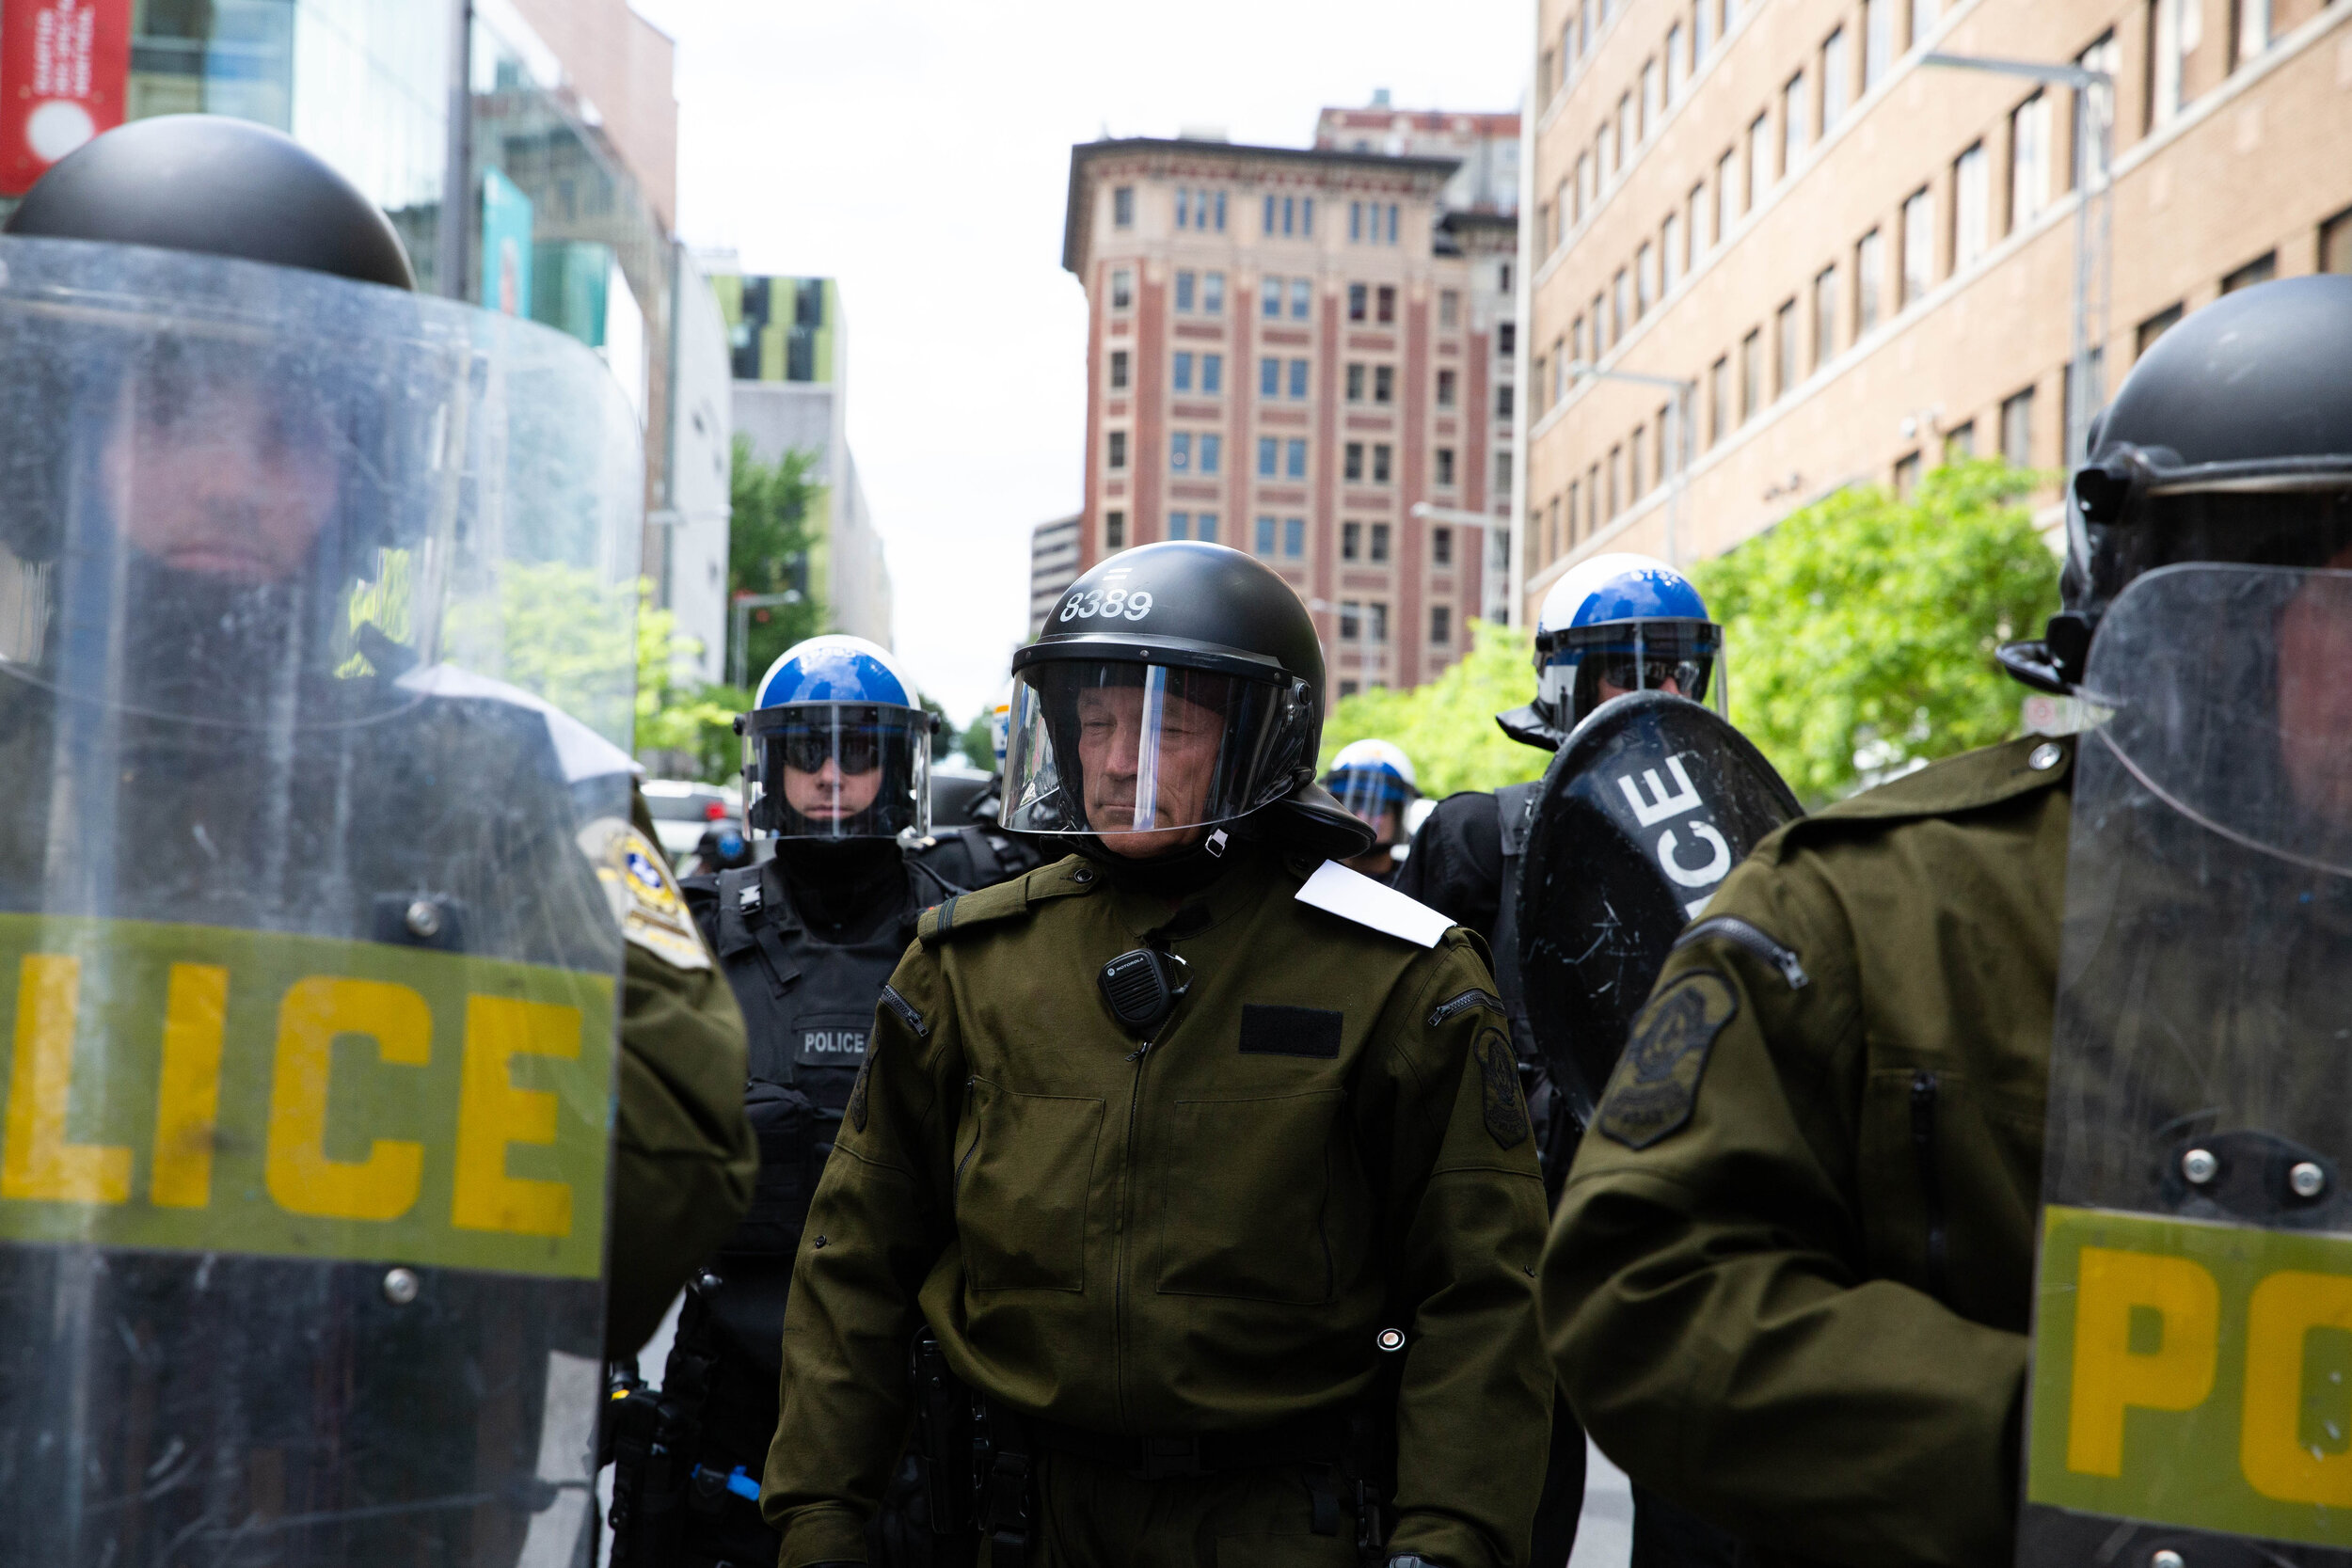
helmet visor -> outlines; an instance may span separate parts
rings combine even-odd
[[[836,839],[894,837],[902,832],[927,833],[930,816],[929,768],[930,727],[927,714],[893,705],[813,703],[786,705],[753,711],[746,725],[747,763],[755,791],[746,816],[751,828],[781,837]]]
[[[1393,844],[1402,837],[1401,821],[1403,808],[1415,793],[1393,770],[1384,768],[1350,768],[1334,769],[1324,781],[1326,788],[1350,812],[1375,829],[1382,844]]]
[[[1696,701],[1727,717],[1727,684],[1722,669],[1724,635],[1719,625],[1696,621],[1621,622],[1552,633],[1543,652],[1538,695],[1560,718],[1561,728],[1572,728],[1605,702],[1634,691],[1660,690]]]
[[[1061,659],[1035,663],[1017,673],[1001,820],[1009,830],[1041,833],[1114,835],[1172,832],[1232,820],[1288,793],[1310,760],[1317,717],[1313,692],[1304,680],[1263,680],[1167,664],[1104,659]]]

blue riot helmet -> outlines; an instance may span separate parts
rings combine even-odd
[[[737,722],[745,741],[749,827],[783,838],[881,838],[929,833],[930,823],[929,759],[936,719],[921,707],[914,681],[890,652],[858,637],[831,634],[803,641],[783,654],[760,679],[755,709]]]
[[[1401,749],[1387,740],[1368,738],[1352,742],[1340,751],[1323,783],[1339,802],[1374,828],[1380,844],[1393,847],[1404,840],[1403,820],[1405,808],[1419,795],[1416,772],[1410,760]]]
[[[1727,688],[1721,666],[1724,638],[1692,582],[1665,563],[1646,556],[1618,553],[1597,556],[1571,569],[1548,592],[1537,621],[1534,657],[1539,688],[1532,708],[1544,728],[1562,738],[1605,700],[1634,690],[1668,690],[1724,712]]]

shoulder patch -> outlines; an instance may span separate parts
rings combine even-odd
[[[1687,973],[1649,1001],[1634,1022],[1625,1053],[1612,1075],[1596,1121],[1602,1134],[1632,1149],[1645,1149],[1679,1130],[1689,1120],[1711,1044],[1738,1012],[1738,996],[1723,974],[1705,970]]]
[[[916,925],[916,938],[928,950],[978,927],[1026,913],[1034,904],[1052,897],[1089,895],[1101,883],[1100,873],[1074,855],[1063,861],[976,891],[956,895],[926,910]]]
[[[1471,1050],[1480,1073],[1482,1089],[1482,1111],[1486,1128],[1499,1148],[1508,1149],[1516,1147],[1529,1135],[1529,1119],[1521,1095],[1516,1055],[1502,1029],[1490,1026],[1481,1031]]]
[[[1441,913],[1399,892],[1332,861],[1325,861],[1295,895],[1298,901],[1350,921],[1429,949],[1437,947],[1455,923]]]
[[[628,822],[610,817],[594,820],[580,831],[576,841],[593,864],[625,940],[680,970],[708,969],[712,962],[667,863],[658,847]]]

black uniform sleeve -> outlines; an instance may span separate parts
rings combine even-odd
[[[1396,889],[1476,932],[1491,947],[1500,910],[1502,852],[1499,810],[1491,792],[1461,792],[1444,799],[1422,824],[1394,881]]]

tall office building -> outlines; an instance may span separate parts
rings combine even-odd
[[[1460,161],[1343,148],[1294,149],[1138,137],[1073,148],[1063,261],[1086,290],[1089,307],[1088,451],[1078,569],[1125,546],[1165,539],[1210,539],[1253,552],[1282,575],[1305,599],[1324,642],[1335,697],[1374,686],[1410,687],[1434,677],[1467,647],[1466,620],[1487,610],[1483,518],[1509,487],[1494,431],[1510,420],[1512,255],[1490,245],[1490,230],[1446,221],[1442,197]]]
[[[892,646],[892,592],[882,544],[874,526],[846,435],[847,336],[837,283],[828,278],[741,275],[727,252],[705,257],[728,333],[733,372],[732,422],[762,462],[773,463],[794,449],[817,454],[811,476],[822,487],[808,519],[812,540],[805,584],[827,609],[828,627]]]
[[[2077,200],[2111,182],[2112,300],[2091,344],[2085,403],[2093,408],[2166,327],[2224,292],[2279,275],[2352,268],[2352,160],[2329,153],[2352,143],[2352,3],[2298,0],[1542,0],[1534,50],[1540,115],[1534,132],[1523,595],[1530,607],[1571,562],[1597,549],[1668,550],[1670,390],[1576,373],[1579,363],[1692,383],[1690,461],[1671,548],[1683,560],[1726,550],[1802,504],[1851,483],[1904,488],[1949,453],[1994,454],[2054,471],[2080,451],[2069,416]],[[1930,53],[2085,66],[2113,80],[2083,95],[2028,79],[1929,64]],[[2059,519],[2054,491],[2042,498],[2045,527]],[[2106,169],[2096,152],[2103,121],[2110,130]]]
[[[1074,515],[1037,525],[1032,531],[1030,594],[1027,635],[1032,641],[1042,633],[1046,619],[1079,574],[1079,540],[1084,515]]]

